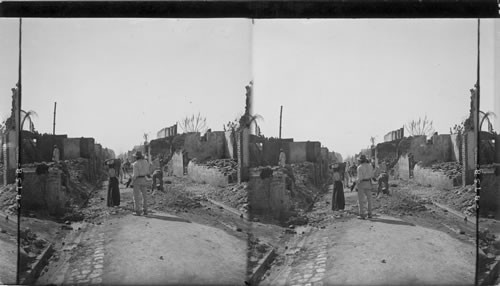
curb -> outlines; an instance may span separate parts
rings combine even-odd
[[[223,208],[224,209],[238,216],[239,216],[243,215],[243,218],[248,221],[249,219],[248,214],[243,213],[237,210],[222,203],[211,199],[207,198],[208,201],[213,204]]]
[[[259,262],[259,265],[254,272],[250,277],[249,281],[249,285],[258,285],[259,282],[266,271],[269,265],[274,259],[277,256],[273,247]]]
[[[442,209],[447,211],[452,214],[462,219],[467,218],[467,222],[471,222],[472,224],[476,225],[476,219],[475,217],[471,217],[454,210],[444,205],[438,203],[434,201],[432,201],[433,205],[434,205]]]
[[[479,284],[480,285],[482,286],[493,285],[493,284],[498,276],[499,271],[500,267],[500,261],[496,261],[491,271],[486,272],[486,275]]]
[[[27,274],[21,284],[26,285],[30,285],[34,284],[36,280],[39,276],[42,270],[46,265],[48,260],[51,256],[53,251],[53,245],[49,243],[49,244],[43,251],[31,268],[31,269],[26,272]]]

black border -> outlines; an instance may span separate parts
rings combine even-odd
[[[0,2],[0,17],[53,17],[84,18],[88,17],[107,18],[233,18],[237,17],[250,18],[499,18],[499,0],[311,0],[307,1],[301,0],[250,1],[246,0],[222,1],[213,0],[203,1],[188,1],[179,0],[175,1],[14,1]]]

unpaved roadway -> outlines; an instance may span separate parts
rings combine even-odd
[[[8,285],[12,284],[16,284],[17,262],[17,218],[14,222],[11,217],[8,221],[5,215],[1,214],[0,217],[0,285],[6,284]]]
[[[91,221],[71,224],[74,230],[69,232],[56,255],[37,282],[41,285],[50,283],[59,284],[108,284],[150,285],[155,284],[168,285],[196,284],[231,285],[243,285],[246,278],[246,242],[248,229],[239,217],[229,214],[205,201],[194,210],[187,207],[177,209],[163,208],[157,203],[164,199],[164,194],[149,195],[151,213],[146,216],[132,216],[132,189],[121,186],[122,207],[118,208],[107,208],[104,201],[106,184],[90,202],[88,209],[101,214]],[[168,193],[170,186],[166,185]]]
[[[430,208],[421,214],[409,212],[400,216],[379,214],[370,220],[360,220],[356,218],[357,210],[357,192],[346,192],[346,212],[332,212],[330,204],[332,189],[321,201],[317,202],[311,215],[316,219],[310,231],[306,228],[304,234],[298,233],[294,243],[287,245],[287,249],[283,251],[263,280],[260,285],[437,285],[473,285],[475,268],[475,247],[472,233],[445,233],[438,220],[429,221],[434,210]],[[384,198],[374,204],[378,207],[375,213],[384,202]],[[427,221],[424,227],[418,222]],[[446,223],[453,229],[452,222]]]

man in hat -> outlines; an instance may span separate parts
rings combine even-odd
[[[366,219],[365,206],[365,200],[367,200],[367,204],[368,208],[367,214],[368,218],[372,218],[372,195],[371,191],[372,189],[372,185],[371,181],[373,177],[373,167],[367,159],[363,153],[358,160],[360,165],[357,168],[357,180],[356,184],[358,191],[359,219]]]
[[[60,158],[60,152],[57,146],[58,145],[54,145],[52,160],[57,163],[59,162]]]
[[[150,175],[150,166],[149,162],[145,160],[143,155],[141,151],[137,151],[134,156],[136,160],[133,164],[133,173],[132,177],[133,191],[134,201],[135,215],[141,215],[141,202],[142,204],[142,210],[144,215],[148,214],[147,213],[147,202],[146,198],[147,194],[147,186],[149,185],[145,177]]]

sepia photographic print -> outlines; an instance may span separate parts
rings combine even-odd
[[[500,220],[500,96],[500,22],[495,19],[278,19],[224,18],[191,19],[75,18],[1,18],[0,23],[0,89],[1,142],[0,169],[0,284],[34,285],[499,285]]]

